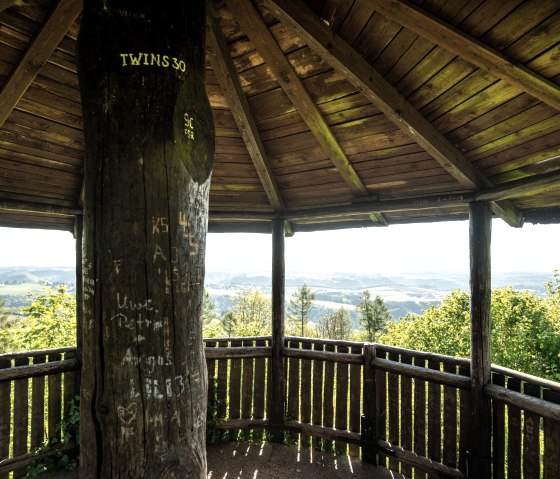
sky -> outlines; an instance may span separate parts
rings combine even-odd
[[[388,226],[309,233],[297,233],[292,237],[286,239],[286,272],[291,273],[301,272],[322,274],[337,272],[368,274],[374,273],[469,272],[468,221]],[[551,272],[560,268],[560,225],[526,225],[520,229],[511,228],[501,220],[494,220],[492,228],[492,269],[496,272]],[[0,228],[0,267],[15,266],[73,266],[75,259],[75,243],[71,234],[66,232],[9,228]],[[269,273],[271,263],[271,236],[264,234],[234,234],[217,233],[207,235],[207,271],[233,271],[251,273]]]

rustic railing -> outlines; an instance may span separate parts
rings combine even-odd
[[[0,355],[0,479],[8,479],[13,470],[13,478],[26,477],[25,469],[34,456],[33,451],[43,443],[47,437],[60,437],[59,424],[68,411],[70,402],[78,393],[78,373],[79,366],[75,348],[52,349]]]
[[[469,360],[381,345],[294,337],[287,337],[284,346],[284,355],[286,359],[285,438],[303,445],[362,457],[408,477],[421,478],[467,478],[472,422]],[[500,367],[493,366],[492,383],[485,388],[486,395],[492,406],[493,478],[551,479],[560,477],[560,384]],[[46,437],[56,434],[56,424],[75,391],[77,362],[74,349],[63,349],[0,356],[0,479],[7,478],[7,471],[16,470],[16,477],[20,477],[33,449]],[[235,438],[238,431],[266,431],[270,424],[268,411],[275,398],[271,398],[271,337],[209,339],[205,340],[210,396],[219,399],[212,406],[220,427],[231,431],[230,437]]]

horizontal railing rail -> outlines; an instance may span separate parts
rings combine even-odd
[[[286,336],[283,349],[286,365],[286,415],[283,426],[289,438],[302,444],[353,455],[360,455],[407,477],[422,478],[466,478],[468,455],[471,445],[471,392],[470,363],[468,359],[378,344]],[[0,479],[8,478],[8,470],[19,478],[33,456],[32,451],[46,438],[58,434],[56,424],[67,411],[69,401],[77,391],[79,364],[74,347],[0,355]],[[560,384],[493,364],[492,382],[483,389],[492,407],[493,477],[548,478],[560,471]],[[264,432],[270,427],[272,341],[270,335],[238,338],[209,338],[204,340],[209,382],[209,406],[216,423],[234,440],[242,430],[257,440],[265,438]]]

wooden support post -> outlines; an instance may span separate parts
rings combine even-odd
[[[483,387],[491,381],[490,322],[491,290],[491,259],[490,255],[491,241],[491,222],[492,216],[490,204],[482,202],[472,202],[470,206],[470,276],[471,298],[470,314],[471,322],[471,376],[472,398],[472,441],[470,448],[468,471],[468,476],[483,479],[491,479],[491,416],[490,401],[483,395]]]
[[[362,461],[377,465],[377,436],[376,429],[377,423],[375,415],[377,410],[376,403],[376,372],[373,363],[376,353],[374,344],[364,344],[363,403],[363,411],[361,427],[362,455]]]
[[[83,300],[84,314],[81,392],[81,443],[80,478],[206,478],[205,434],[207,394],[207,375],[202,338],[202,310],[205,245],[211,170],[214,153],[214,132],[212,115],[205,89],[205,0],[154,2],[150,0],[84,0],[77,54],[85,133]]]
[[[284,220],[273,220],[272,231],[272,347],[271,403],[270,408],[271,442],[281,442],[283,438],[284,415],[286,400],[285,365],[283,356],[284,342],[284,329],[285,271],[284,246],[284,235],[285,231]]]

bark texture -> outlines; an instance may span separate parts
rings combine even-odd
[[[205,89],[205,1],[85,0],[78,47],[78,64],[85,130],[85,162],[83,262],[83,341],[81,439],[81,478],[205,478],[206,369],[202,346],[201,311],[203,288],[205,239],[207,228],[209,180],[214,150],[214,135],[212,117]]]

